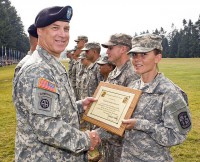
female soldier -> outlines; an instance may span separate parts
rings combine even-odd
[[[157,66],[162,57],[162,46],[161,44],[162,40],[160,36],[152,34],[144,34],[136,37],[132,39],[132,48],[128,54],[132,56],[134,67],[137,73],[141,75],[140,79],[135,81],[131,86],[133,88],[142,90],[142,94],[139,100],[131,119],[124,120],[123,123],[127,124],[123,145],[123,149],[121,157],[121,162],[128,162],[132,161],[137,162],[145,161],[162,162],[168,162],[173,160],[170,154],[170,147],[182,143],[186,138],[187,134],[191,128],[191,121],[188,104],[187,96],[180,88],[158,71],[158,67]]]

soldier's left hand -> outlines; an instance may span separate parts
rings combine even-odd
[[[123,118],[122,123],[127,125],[126,126],[125,128],[128,129],[133,129],[137,121],[137,120],[133,118],[134,119],[124,119]]]
[[[84,110],[86,110],[89,105],[93,102],[96,102],[98,100],[93,97],[86,97],[86,98],[82,100],[82,105]]]

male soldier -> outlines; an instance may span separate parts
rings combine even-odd
[[[28,31],[29,35],[29,39],[30,49],[27,54],[17,65],[15,69],[14,76],[15,77],[25,62],[29,59],[31,55],[34,51],[36,48],[38,39],[37,30],[34,24],[33,24],[29,26]]]
[[[76,50],[73,49],[71,50],[67,50],[66,53],[68,59],[69,57],[68,68],[68,76],[71,83],[72,79],[71,81],[72,76],[72,71],[75,60],[74,59],[74,51]]]
[[[87,71],[88,67],[92,64],[92,62],[86,58],[86,53],[87,52],[83,51],[80,56],[79,58],[81,59],[82,64],[84,67],[84,71],[81,79],[80,86],[80,95],[81,99],[85,99],[83,98],[87,97],[87,89],[86,87],[88,79],[87,75]]]
[[[101,47],[99,43],[95,42],[91,42],[84,45],[86,46],[82,49],[82,51],[86,51],[86,58],[92,62],[92,64],[88,67],[88,71],[87,76],[88,80],[86,85],[87,89],[87,96],[92,96],[94,93],[99,83],[99,82],[103,80],[103,78],[100,73],[99,69],[99,65],[97,63],[100,57]]]
[[[77,44],[77,48],[75,52],[75,55],[79,56],[82,51],[81,51],[84,47],[85,45],[88,41],[88,37],[84,35],[81,35],[77,37],[78,38],[74,40]]]
[[[97,64],[100,65],[100,73],[103,77],[103,81],[106,81],[110,72],[114,70],[116,66],[112,63],[113,62],[108,61],[108,56],[103,56],[98,62],[97,60]]]
[[[119,85],[126,86],[126,87],[134,81],[138,79],[139,79],[139,77],[134,71],[134,69],[131,61],[129,55],[127,55],[127,53],[131,48],[131,41],[132,37],[129,35],[122,33],[116,33],[118,34],[111,35],[110,40],[102,45],[105,48],[107,48],[108,60],[116,65],[116,67],[109,75],[107,81],[110,83]],[[112,162],[111,161],[115,162],[119,162],[121,154],[122,148],[122,138],[117,136],[113,135],[110,139],[106,141],[104,149],[106,148],[105,153],[104,151],[105,157],[104,161],[108,162]]]
[[[83,52],[80,50],[82,50],[86,42],[87,44],[88,40],[88,37],[83,35],[81,35],[75,40],[74,40],[77,44],[76,46],[76,50],[74,52],[74,56],[76,61],[74,63],[72,71],[72,78],[71,80],[74,91],[75,92],[76,100],[79,100],[80,98],[80,93],[79,91],[80,87],[77,87],[77,85],[82,76],[84,69],[84,68],[81,63],[81,61],[77,58],[79,57],[81,52]]]
[[[14,81],[13,92],[13,100],[16,108],[17,118],[16,144],[15,155],[15,161],[55,161],[78,162],[86,161],[85,156],[85,152],[90,149],[93,149],[100,141],[99,137],[94,131],[83,132],[79,130],[79,112],[81,112],[87,107],[84,107],[96,100],[90,97],[76,103],[72,88],[71,87],[65,67],[59,62],[60,53],[65,49],[69,41],[69,25],[72,15],[72,6],[67,6],[63,7],[57,6],[46,8],[39,12],[35,19],[35,25],[37,29],[38,39],[38,44],[37,48],[31,56],[29,60],[24,64]]]

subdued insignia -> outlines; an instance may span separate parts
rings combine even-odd
[[[40,104],[40,106],[44,109],[48,109],[50,105],[49,100],[47,99],[41,99]]]
[[[178,119],[180,124],[183,129],[185,129],[191,126],[191,122],[187,113],[188,112],[182,112],[178,114]]]
[[[44,89],[49,91],[52,92],[56,92],[56,84],[44,78],[39,78],[38,83],[38,88]]]

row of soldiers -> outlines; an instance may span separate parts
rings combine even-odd
[[[83,99],[88,96],[93,96],[94,93],[100,81],[105,81],[110,83],[124,86],[129,87],[127,86],[140,77],[135,73],[130,56],[126,54],[131,48],[131,41],[132,37],[130,35],[119,33],[120,34],[115,34],[110,37],[109,41],[102,44],[95,42],[88,42],[88,36],[80,36],[74,41],[78,43],[73,50],[67,50],[66,54],[69,59],[68,72],[69,78],[71,82],[77,100]],[[101,148],[103,155],[102,161],[119,161],[119,156],[121,153],[121,145],[122,139],[119,137],[114,135],[111,139],[102,142],[104,146]],[[91,130],[94,126],[81,120],[81,130],[89,129]],[[100,53],[101,51],[101,45],[103,48],[107,48],[106,55],[101,57]],[[95,156],[94,161],[99,160]]]

